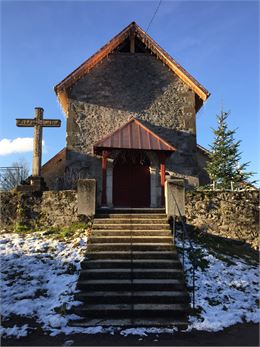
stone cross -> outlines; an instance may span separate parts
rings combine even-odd
[[[40,107],[35,107],[35,119],[16,119],[16,126],[21,127],[34,127],[33,153],[32,176],[35,177],[41,177],[41,167],[42,145],[42,127],[60,127],[61,121],[57,119],[43,119],[43,115],[44,109]]]

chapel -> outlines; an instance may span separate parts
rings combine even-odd
[[[154,41],[145,31],[133,21],[86,61],[56,85],[54,89],[60,104],[66,116],[66,147],[42,166],[42,175],[49,189],[56,190],[76,188],[77,180],[81,178],[96,179],[97,206],[120,207],[162,207],[164,203],[164,182],[169,177],[180,177],[185,179],[186,190],[209,182],[205,167],[209,152],[197,144],[196,133],[196,115],[210,94],[207,90]]]

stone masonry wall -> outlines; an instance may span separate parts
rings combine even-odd
[[[243,241],[248,243],[255,248],[259,248],[259,191],[227,192],[215,192],[210,191],[206,192],[186,192],[186,213],[187,223],[216,235]]]
[[[32,227],[36,227],[40,229],[52,226],[64,226],[69,225],[73,222],[77,221],[77,195],[76,191],[71,191],[61,191],[57,192],[51,191],[46,191],[41,194],[35,193],[26,194],[9,192],[1,192],[0,195],[1,206],[0,223],[0,229],[6,229],[13,228],[16,223],[27,225]]]
[[[118,128],[129,120],[131,116],[137,116],[149,128],[177,148],[177,152],[166,162],[167,170],[188,177],[192,185],[198,183],[197,174],[196,142],[195,105],[195,93],[153,55],[141,53],[134,54],[126,53],[119,53],[111,55],[73,86],[69,95],[70,103],[67,124],[67,147],[70,151],[70,161],[75,163],[75,158],[81,153],[85,153],[85,158],[78,160],[78,166],[89,166],[83,162],[92,161],[93,144]]]
[[[244,192],[186,192],[185,211],[187,223],[213,234],[246,242],[255,248],[259,248],[259,191],[246,191]],[[78,220],[77,201],[77,191],[66,191],[55,192],[51,191],[43,192],[43,194],[26,194],[7,192],[0,193],[0,230],[7,229],[12,229],[16,223],[26,224],[41,229],[52,226],[67,226]]]

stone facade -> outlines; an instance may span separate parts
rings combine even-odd
[[[70,181],[68,185],[65,176],[66,161],[67,155],[67,151],[65,147],[64,149],[59,152],[46,163],[42,166],[42,175],[47,186],[50,190],[53,190],[58,191],[62,189],[71,188],[71,183]]]
[[[198,170],[199,185],[201,186],[210,184],[210,179],[208,174],[206,170],[207,161],[209,160],[209,151],[198,145],[197,148],[197,158]]]
[[[133,21],[124,29],[58,84],[54,88],[60,103],[67,116],[66,153],[64,166],[59,160],[56,174],[53,165],[54,161],[50,161],[45,167],[43,175],[50,189],[76,189],[77,179],[96,179],[97,185],[97,204],[101,205],[101,197],[103,193],[102,204],[112,207],[112,200],[116,206],[125,205],[137,206],[138,197],[133,203],[113,200],[112,191],[116,197],[121,185],[112,185],[116,176],[114,169],[114,163],[118,161],[121,155],[129,154],[128,150],[134,151],[137,156],[143,151],[142,155],[149,157],[150,175],[143,186],[147,187],[150,179],[150,199],[148,199],[148,191],[142,195],[146,197],[146,207],[161,207],[165,175],[184,178],[186,188],[192,188],[198,185],[202,177],[200,164],[204,162],[199,153],[196,140],[196,113],[211,94],[171,57]],[[132,132],[129,126],[129,138],[134,133],[133,138],[139,141],[138,145],[131,140],[123,144],[119,141],[116,146],[111,142],[94,150],[94,145],[110,135],[129,122],[132,117],[138,118],[140,128],[145,129],[146,135],[140,135],[140,131]],[[152,131],[153,137],[161,143],[165,141],[169,144],[168,149],[160,145],[152,149],[148,139]],[[139,172],[137,182],[142,182],[141,160],[140,165],[136,164],[135,173]],[[128,135],[122,131],[120,136],[128,140]],[[127,179],[127,174],[121,174],[118,179]],[[101,154],[103,158],[103,172],[101,168]],[[124,186],[130,187],[131,178]],[[166,163],[163,156],[167,154],[172,154],[167,156]],[[101,152],[109,148],[109,153]],[[133,164],[132,158],[129,167]]]
[[[137,116],[142,123],[162,138],[178,149],[166,162],[167,173],[186,178],[188,185],[193,186],[198,184],[198,174],[196,138],[196,102],[195,93],[159,60],[153,55],[145,53],[113,53],[70,88],[69,97],[69,110],[67,118],[67,146],[68,152],[66,165],[68,170],[78,172],[78,178],[95,178],[97,182],[97,201],[100,202],[101,190],[101,159],[93,155],[93,145],[100,140],[127,122],[131,116]],[[154,202],[153,206],[158,206],[160,199],[160,191],[159,162],[158,158],[153,158],[151,169],[153,173],[153,196],[158,191],[157,197],[153,198]],[[113,164],[113,158],[108,169],[107,185],[109,190]]]
[[[256,249],[259,248],[259,191],[228,192],[210,191],[205,192],[186,192],[186,213],[187,223],[213,234],[246,242]]]
[[[196,142],[184,139],[185,145],[179,137],[183,132],[196,136],[195,119],[195,94],[174,73],[168,70],[155,56],[142,53],[135,54],[125,53],[117,53],[110,56],[92,70],[72,87],[69,95],[70,103],[67,125],[67,146],[70,150],[92,154],[93,144],[118,128],[129,120],[131,116],[138,116],[142,120],[160,136],[175,146],[189,152],[195,149]]]

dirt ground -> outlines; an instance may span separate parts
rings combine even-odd
[[[259,324],[247,323],[249,324],[238,324],[219,332],[214,333],[198,331],[192,331],[188,333],[182,332],[171,334],[150,334],[144,337],[132,335],[127,336],[123,336],[118,333],[114,335],[108,334],[97,334],[93,335],[81,334],[75,334],[67,335],[61,334],[54,337],[51,337],[45,333],[36,330],[28,336],[18,339],[10,338],[2,339],[1,344],[3,346],[259,346]]]

